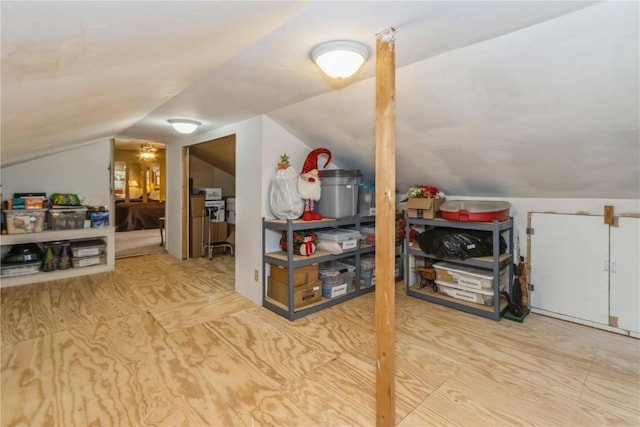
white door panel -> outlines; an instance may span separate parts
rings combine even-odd
[[[640,333],[640,218],[618,217],[618,227],[610,227],[610,255],[611,259],[610,286],[610,310],[612,318],[617,318],[617,327],[636,333]]]
[[[609,307],[609,274],[608,270],[609,228],[603,221],[603,216],[593,216],[545,213],[531,213],[531,223],[534,233],[531,237],[531,282],[534,286],[534,290],[531,294],[531,307],[597,323],[608,325]]]

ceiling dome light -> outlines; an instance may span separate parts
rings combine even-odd
[[[356,73],[367,59],[369,54],[366,46],[360,43],[352,41],[340,40],[323,43],[313,48],[311,52],[311,58],[316,65],[326,74],[331,77],[337,79],[347,78]]]
[[[201,123],[197,121],[193,120],[183,119],[171,119],[167,121],[173,126],[176,131],[185,134],[190,134],[194,132]]]

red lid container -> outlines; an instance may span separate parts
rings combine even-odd
[[[448,200],[440,206],[441,218],[446,219],[459,221],[476,222],[491,222],[495,220],[503,221],[508,219],[509,213],[510,203],[505,201],[466,200]]]

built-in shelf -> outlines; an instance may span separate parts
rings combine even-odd
[[[106,264],[94,265],[86,267],[74,268],[69,268],[65,270],[58,270],[50,272],[41,272],[32,274],[17,276],[8,276],[0,278],[0,286],[2,288],[46,281],[75,277],[111,271],[115,268],[115,231],[114,227],[105,227],[103,228],[93,228],[69,230],[49,230],[38,233],[32,233],[5,235],[0,235],[0,246],[7,246],[28,243],[39,243],[64,240],[76,240],[101,238],[106,241]]]

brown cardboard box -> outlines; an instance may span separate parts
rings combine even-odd
[[[433,219],[440,216],[439,212],[440,210],[440,206],[447,200],[443,198],[409,198],[407,201],[408,218],[427,219]]]
[[[204,200],[205,202],[204,194],[190,195],[190,217],[202,217],[202,212],[204,208]]]
[[[299,308],[321,300],[322,290],[322,281],[315,281],[309,283],[294,287],[294,308]],[[267,296],[289,307],[289,292],[287,284],[273,279],[273,277],[269,276],[267,294]]]
[[[319,268],[318,264],[315,264],[293,269],[293,285],[297,286],[308,283],[317,281],[318,279]],[[273,279],[283,283],[288,283],[288,268],[274,264],[270,264],[270,274]]]
[[[196,258],[204,256],[202,249],[203,245],[207,243],[206,236],[205,234],[203,243],[202,217],[192,217],[190,220],[190,228],[191,232],[190,239],[190,257]],[[212,222],[209,229],[210,235],[210,243],[224,241],[228,238],[227,222]],[[206,216],[205,219],[204,225],[206,228],[208,219]],[[221,247],[219,251],[223,251]]]

